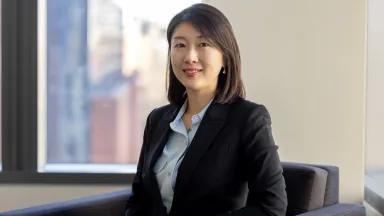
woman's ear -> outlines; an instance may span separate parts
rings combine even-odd
[[[222,65],[221,71],[220,69],[220,73],[225,74],[226,72],[224,67]]]

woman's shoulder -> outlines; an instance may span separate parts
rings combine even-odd
[[[166,114],[172,112],[177,109],[174,105],[168,104],[166,105],[165,105],[155,108],[149,113],[148,118],[152,120],[150,121],[156,121],[163,117],[164,116],[168,115]]]
[[[233,105],[233,111],[237,112],[238,113],[243,114],[247,116],[252,115],[263,116],[268,117],[270,116],[269,112],[267,108],[264,104],[262,104],[245,99],[241,98],[240,97]]]
[[[165,104],[167,105],[164,105],[154,108],[151,113],[158,114],[164,114],[175,108],[174,106],[170,104]]]

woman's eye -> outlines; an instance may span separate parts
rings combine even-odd
[[[184,44],[179,44],[181,43],[174,45],[174,47],[185,47]]]
[[[211,46],[207,43],[201,43],[200,46],[202,47],[204,47]]]

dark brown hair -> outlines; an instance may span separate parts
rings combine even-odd
[[[210,39],[222,51],[224,60],[224,67],[219,75],[217,89],[214,102],[223,104],[232,102],[240,97],[245,97],[245,92],[242,80],[241,79],[241,62],[239,49],[232,27],[230,23],[223,13],[216,8],[207,4],[199,3],[200,4],[195,4],[185,9],[173,17],[169,24],[167,29],[168,51],[168,63],[167,89],[168,99],[171,104],[179,106],[183,104],[186,97],[185,88],[176,77],[173,70],[170,57],[171,43],[172,38],[175,28],[180,24],[184,22],[189,22],[205,37]],[[225,69],[225,73],[221,72]]]

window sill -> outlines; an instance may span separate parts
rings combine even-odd
[[[132,183],[136,169],[136,165],[97,164],[49,164],[40,169],[40,172],[10,172],[6,171],[0,172],[0,183],[3,184],[67,184],[71,185],[86,184],[119,185],[129,185]]]
[[[88,163],[90,164],[47,164],[39,168],[39,172],[42,173],[101,173],[105,174],[109,173],[118,174],[132,174],[136,173],[137,169],[137,165],[135,164],[94,164]]]

